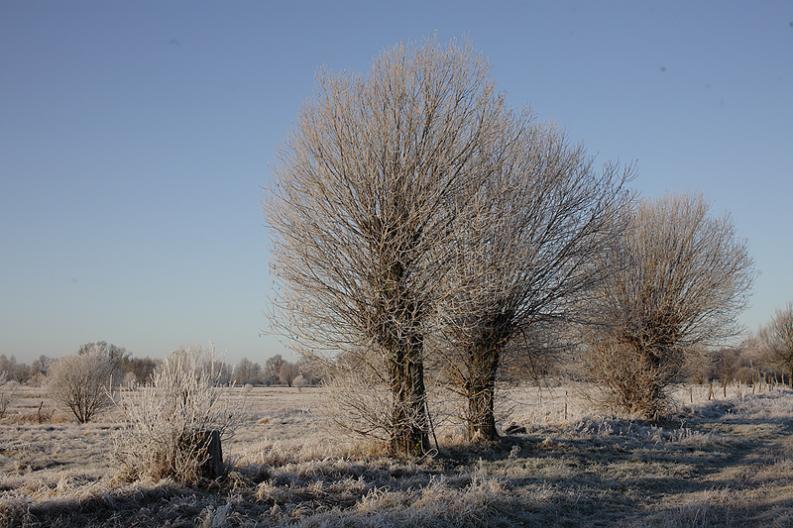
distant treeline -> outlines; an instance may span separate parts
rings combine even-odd
[[[715,382],[722,384],[739,383],[750,385],[756,382],[773,380],[787,384],[791,383],[789,366],[770,353],[759,336],[751,336],[735,346],[715,349],[693,349],[688,351],[678,381],[700,384]],[[308,386],[321,384],[323,367],[306,358],[290,361],[277,354],[265,360],[263,364],[244,358],[235,364],[219,361],[216,366],[223,384],[233,385],[294,386]],[[590,381],[582,361],[559,361],[559,354],[548,354],[543,358],[530,361],[518,350],[509,350],[499,370],[499,381],[515,383],[527,381],[556,379],[560,381]],[[135,357],[124,348],[103,342],[82,345],[77,353],[82,354],[91,347],[99,346],[118,361],[123,383],[147,384],[157,366],[162,360],[149,357]],[[18,362],[14,355],[0,354],[0,372],[5,372],[8,380],[24,384],[38,385],[44,382],[50,367],[57,359],[42,355],[30,363]],[[573,347],[559,353],[577,355]]]
[[[308,360],[289,361],[278,354],[267,359],[261,364],[244,357],[236,365],[219,360],[215,366],[221,383],[231,385],[267,385],[304,386],[320,384],[321,380],[320,371]],[[163,360],[147,357],[135,357],[123,347],[101,341],[82,345],[78,351],[80,355],[98,347],[117,362],[117,371],[124,384],[136,383],[145,384],[149,382],[155,369]],[[0,372],[5,372],[8,380],[20,383],[37,385],[44,383],[50,368],[58,359],[42,355],[29,364],[17,361],[14,355],[0,354]]]

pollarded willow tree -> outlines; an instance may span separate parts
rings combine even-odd
[[[793,303],[789,303],[784,308],[777,311],[771,321],[761,332],[761,338],[770,357],[779,367],[785,369],[789,374],[789,384],[793,388]]]
[[[611,273],[603,286],[597,310],[602,316],[604,325],[590,334],[591,372],[605,385],[613,404],[651,419],[659,418],[667,409],[666,388],[681,371],[686,350],[699,345],[712,344],[737,334],[736,316],[745,305],[753,277],[752,264],[744,242],[736,238],[730,217],[712,218],[708,213],[708,206],[701,197],[670,196],[656,201],[645,201],[634,211],[629,228],[619,246],[604,255],[600,265]]]
[[[474,192],[494,168],[480,153],[500,138],[506,112],[486,77],[486,66],[467,49],[429,45],[419,49],[400,47],[377,58],[367,78],[323,75],[318,96],[302,113],[298,127],[286,149],[275,193],[266,213],[276,234],[274,271],[280,282],[278,305],[283,310],[290,335],[308,348],[330,350],[372,349],[382,361],[384,377],[391,394],[392,407],[386,428],[392,454],[420,455],[429,448],[424,372],[425,336],[431,331],[433,309],[448,292],[442,281],[450,268],[449,241],[471,210],[462,194]]]
[[[570,145],[563,134],[555,128],[513,119],[508,126],[501,127],[501,134],[490,152],[494,173],[475,193],[477,215],[466,217],[467,223],[456,231],[452,243],[453,266],[445,281],[453,293],[445,297],[440,313],[443,320],[442,332],[448,346],[441,346],[443,365],[451,389],[465,398],[467,405],[464,415],[469,439],[486,441],[498,438],[494,413],[495,380],[500,361],[507,345],[520,339],[527,342],[515,348],[536,361],[545,348],[534,342],[541,335],[548,337],[560,323],[580,322],[586,318],[583,302],[608,271],[591,266],[595,257],[618,240],[624,228],[627,205],[631,197],[624,187],[630,171],[610,164],[598,171],[582,147]]]

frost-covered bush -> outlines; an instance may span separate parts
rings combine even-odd
[[[73,413],[77,421],[82,424],[90,421],[98,413],[112,405],[112,390],[121,381],[113,376],[117,373],[117,364],[112,358],[97,351],[89,351],[82,354],[64,357],[56,362],[50,369],[48,376],[48,388],[50,396],[61,405]]]
[[[121,395],[116,403],[122,411],[124,427],[117,436],[114,448],[115,455],[121,465],[122,477],[129,479],[147,479],[158,480],[169,477],[183,484],[198,484],[205,476],[205,466],[210,456],[211,435],[215,433],[218,439],[225,439],[231,436],[241,420],[243,406],[231,404],[223,395],[223,372],[215,367],[220,363],[214,360],[213,353],[198,349],[183,349],[172,353],[155,371],[150,384]]]
[[[4,418],[13,399],[14,395],[15,383],[8,381],[6,372],[0,372],[0,419]]]

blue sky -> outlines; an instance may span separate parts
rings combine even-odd
[[[746,238],[760,274],[743,323],[753,329],[793,296],[793,4],[789,2],[468,2],[44,2],[3,1],[0,10],[0,350],[26,361],[41,354],[57,356],[75,352],[81,343],[101,338],[126,347],[137,355],[161,356],[182,344],[211,342],[232,361],[244,356],[259,360],[285,349],[276,338],[264,336],[269,288],[268,239],[262,212],[263,189],[270,183],[279,148],[295,123],[299,109],[312,93],[317,69],[365,71],[375,54],[401,41],[466,39],[491,62],[493,78],[514,107],[531,106],[541,119],[555,121],[604,160],[636,161],[640,175],[633,185],[647,197],[672,192],[702,192],[717,212],[731,212],[740,237]]]

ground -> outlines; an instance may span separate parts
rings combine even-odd
[[[128,526],[145,527],[298,526],[302,527],[427,526],[690,527],[793,527],[793,393],[776,388],[730,387],[725,399],[720,388],[710,401],[707,387],[679,387],[676,394],[681,406],[677,418],[661,425],[609,416],[583,397],[581,387],[521,387],[504,390],[502,424],[514,422],[526,427],[526,433],[510,435],[496,446],[476,449],[461,442],[453,424],[439,427],[440,453],[417,462],[388,459],[366,444],[353,443],[322,425],[322,388],[241,388],[228,395],[246,402],[247,424],[223,446],[232,470],[228,478],[209,489],[189,490],[167,481],[130,484],[116,480],[111,443],[119,426],[116,413],[109,411],[90,424],[78,426],[59,410],[50,416],[47,410],[55,408],[42,389],[24,388],[12,408],[12,416],[0,423],[0,526]]]

